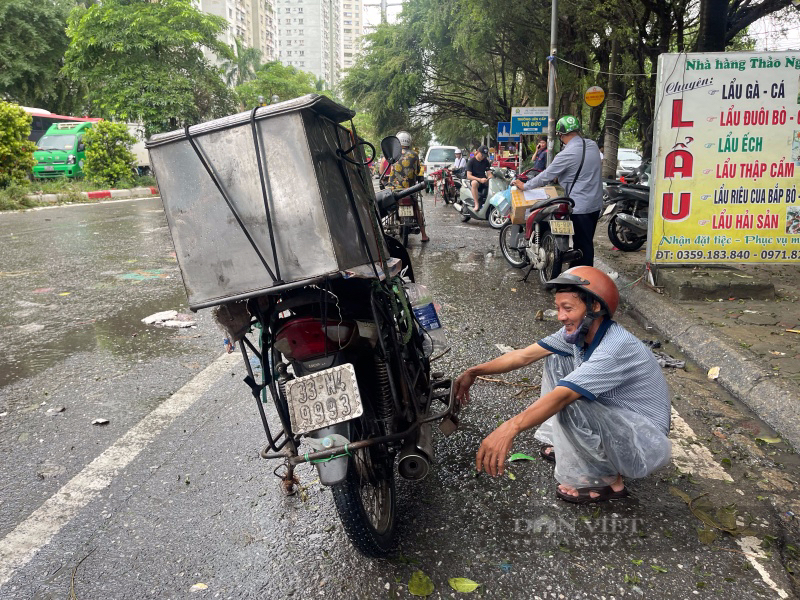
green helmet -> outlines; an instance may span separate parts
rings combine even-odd
[[[556,127],[556,134],[566,134],[571,133],[575,131],[579,131],[581,127],[579,122],[574,116],[570,115],[565,115],[558,120]]]

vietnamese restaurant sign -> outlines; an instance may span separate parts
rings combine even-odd
[[[655,264],[720,263],[753,262],[800,263],[800,204],[797,197],[800,171],[800,52],[741,52],[700,54],[664,54],[659,57],[647,260]]]

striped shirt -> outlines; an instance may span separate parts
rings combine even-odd
[[[670,432],[670,401],[666,382],[660,367],[653,354],[638,338],[613,321],[604,319],[589,346],[584,349],[563,340],[563,329],[538,341],[540,346],[553,353],[573,358],[574,370],[559,381],[557,385],[567,387],[590,400],[597,401],[607,406],[623,408],[645,416],[666,435]]]

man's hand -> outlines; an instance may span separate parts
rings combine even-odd
[[[524,190],[524,188],[525,182],[523,182],[518,179],[513,182],[516,187],[520,190]]]
[[[514,426],[510,421],[506,421],[485,438],[482,443],[476,456],[476,468],[478,472],[483,471],[492,476],[502,475],[504,471],[504,463],[510,451],[515,435],[516,435]]]
[[[469,389],[476,379],[476,375],[472,374],[468,369],[460,375],[455,381],[453,385],[454,387],[454,396],[461,407],[465,406],[469,401]]]

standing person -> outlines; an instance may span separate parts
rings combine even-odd
[[[538,174],[545,170],[547,158],[547,140],[541,137],[537,145],[533,161],[533,170],[534,174]]]
[[[406,189],[416,184],[421,167],[419,156],[411,147],[412,141],[411,135],[405,131],[399,131],[396,135],[401,144],[402,152],[400,159],[393,166],[389,183],[390,188],[398,190]],[[414,204],[414,214],[420,229],[422,242],[428,242],[429,238],[426,233],[424,218],[424,214],[420,207],[422,200],[416,193],[411,196]]]
[[[544,359],[541,397],[527,408],[499,426],[483,440],[476,456],[476,469],[492,476],[501,475],[514,439],[521,432],[541,424],[534,437],[546,444],[539,453],[556,465],[557,497],[567,502],[582,504],[622,498],[629,495],[622,478],[642,478],[669,463],[672,445],[668,437],[670,422],[670,401],[666,381],[652,352],[639,339],[612,320],[619,301],[618,289],[609,276],[595,268],[582,266],[569,269],[547,284],[555,289],[555,303],[562,329],[523,349],[514,350],[486,363],[469,368],[454,382],[454,395],[462,406],[470,400],[469,389],[478,376],[505,373]]]
[[[514,181],[519,190],[531,189],[545,185],[557,178],[565,192],[575,203],[572,216],[575,232],[574,240],[575,248],[581,250],[583,256],[570,264],[574,266],[592,266],[594,258],[593,238],[602,206],[603,189],[601,176],[602,163],[596,142],[582,138],[579,121],[573,116],[567,115],[559,119],[556,126],[556,134],[562,143],[562,149],[546,169],[526,182]]]
[[[467,178],[471,183],[471,189],[474,205],[474,211],[477,212],[481,209],[480,196],[480,192],[487,188],[489,179],[492,178],[491,165],[488,159],[488,149],[485,145],[479,147],[474,156],[467,163]]]

